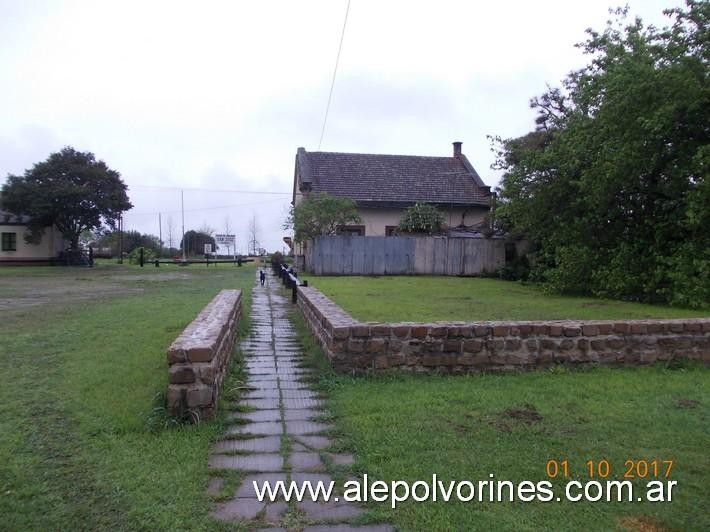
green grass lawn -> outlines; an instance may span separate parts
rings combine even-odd
[[[319,385],[337,422],[344,448],[355,452],[357,473],[367,473],[371,481],[430,481],[434,472],[443,481],[488,480],[491,473],[501,480],[538,482],[546,479],[545,466],[549,459],[569,461],[569,480],[587,481],[586,461],[606,459],[611,466],[610,478],[623,480],[625,460],[674,460],[670,478],[678,483],[671,503],[627,502],[536,502],[400,503],[394,511],[385,503],[369,503],[371,522],[389,521],[400,530],[626,530],[652,532],[663,530],[710,530],[710,509],[707,505],[710,465],[707,448],[710,431],[710,381],[707,368],[691,365],[673,370],[661,366],[621,369],[600,368],[543,370],[526,373],[456,376],[395,374],[355,378],[333,375],[298,316],[297,321],[311,360],[319,369]],[[552,481],[557,494],[562,493],[562,479]],[[638,489],[646,483],[635,481]]]
[[[438,321],[583,319],[619,319],[676,318],[710,316],[710,307],[699,311],[588,297],[580,297],[546,294],[538,287],[494,279],[478,278],[419,276],[347,277],[305,277],[309,283],[329,297],[354,317],[362,321],[394,322],[403,321],[423,322]]]
[[[167,386],[166,347],[221,288],[242,288],[247,309],[254,276],[254,266],[238,268],[226,265],[208,269],[200,266],[147,268],[101,264],[95,268],[0,268],[0,406],[0,528],[10,530],[213,530],[217,525],[207,517],[211,502],[206,492],[208,477],[207,458],[211,443],[222,431],[221,419],[196,426],[163,426],[166,419],[160,409],[153,412]]]

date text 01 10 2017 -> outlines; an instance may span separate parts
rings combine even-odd
[[[623,478],[628,479],[661,478],[669,478],[673,467],[673,460],[663,460],[653,459],[649,460],[641,459],[636,460],[628,459],[623,462]],[[584,470],[589,478],[600,478],[604,479],[612,476],[612,467],[606,459],[598,460],[586,460]],[[569,460],[565,459],[560,460],[550,459],[545,466],[545,472],[548,478],[568,478],[570,474]]]

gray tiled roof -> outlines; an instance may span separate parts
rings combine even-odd
[[[6,211],[0,209],[0,224],[9,224],[13,225],[24,224],[28,223],[29,219],[29,216],[20,215],[20,216],[12,214]]]
[[[326,192],[333,196],[350,197],[361,206],[393,206],[410,205],[416,202],[463,205],[489,205],[489,190],[464,155],[447,157],[414,156],[325,152],[309,152],[299,147],[296,159],[296,174],[300,175],[299,190],[304,191],[310,186],[312,192]]]

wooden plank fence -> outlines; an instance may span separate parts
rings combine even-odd
[[[339,235],[337,236],[320,236],[308,243],[305,261],[306,270],[316,275],[479,275],[485,273],[492,273],[505,265],[505,242],[500,238],[411,237],[399,236],[390,237]]]

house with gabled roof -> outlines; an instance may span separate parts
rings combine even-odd
[[[342,227],[338,230],[344,234],[353,234],[365,236],[390,236],[395,232],[404,210],[418,202],[432,204],[443,211],[448,228],[480,228],[486,224],[492,198],[490,189],[463,153],[461,142],[454,142],[452,157],[324,152],[309,152],[299,147],[296,155],[292,203],[297,206],[304,197],[311,193],[325,192],[336,197],[345,197],[354,199],[363,222],[358,225]]]
[[[0,265],[49,264],[54,262],[60,254],[70,244],[64,238],[60,231],[53,227],[47,227],[37,243],[26,243],[25,236],[28,231],[29,218],[27,216],[17,215],[0,210]]]

